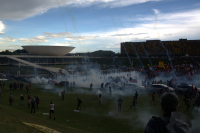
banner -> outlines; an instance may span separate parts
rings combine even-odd
[[[164,68],[164,62],[163,61],[159,61],[159,67]]]

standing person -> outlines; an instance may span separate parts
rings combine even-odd
[[[28,84],[26,88],[27,90],[27,94],[29,90],[29,85]]]
[[[90,90],[92,90],[92,88],[93,84],[91,82],[90,86]]]
[[[20,106],[23,105],[24,96],[21,94],[20,99]]]
[[[36,96],[34,96],[33,100],[36,102]]]
[[[122,98],[120,97],[117,102],[118,102],[118,111],[121,111],[121,107],[123,102]]]
[[[110,97],[112,97],[112,91],[110,85],[109,87]]]
[[[22,82],[22,90],[23,92],[24,85]]]
[[[102,96],[103,95],[99,94],[99,105],[102,105]]]
[[[31,114],[33,109],[34,111],[35,114],[35,107],[36,103],[34,99],[34,97],[31,102]]]
[[[12,93],[10,93],[9,100],[11,106],[12,104],[13,101],[14,103]]]
[[[12,84],[11,82],[9,86],[10,90],[12,90]]]
[[[153,101],[155,105],[155,92],[154,92],[149,96],[152,96],[152,99],[151,104]]]
[[[133,100],[133,105],[131,107],[135,106],[133,107],[135,108],[136,101],[136,97],[134,95]]]
[[[63,91],[62,92],[62,100],[64,101],[65,94],[65,90]]]
[[[77,111],[79,106],[81,111],[81,108],[80,104],[82,103],[81,99],[77,98],[78,103],[77,107]]]
[[[100,91],[102,91],[103,90],[103,86],[104,84],[102,82]]]
[[[38,105],[40,101],[39,100],[38,95],[36,98],[36,106],[38,110]]]
[[[178,112],[177,112],[179,104],[179,100],[177,95],[173,93],[166,93],[162,95],[160,102],[161,107],[163,115],[161,117],[157,117],[153,116],[149,121],[146,126],[144,133],[163,133],[170,132],[170,131],[174,133],[179,133],[185,131],[187,131],[183,133],[190,133],[191,131],[191,129],[187,129],[192,127],[190,120],[187,117],[187,116],[182,113]],[[170,120],[172,116],[172,120],[174,123],[171,123]],[[177,118],[176,116],[181,117],[177,119],[175,118]],[[180,126],[173,126],[175,125],[182,125]],[[178,120],[181,118],[183,118],[182,120]],[[174,122],[173,119],[174,119],[175,119]],[[182,130],[180,129],[181,127],[182,129]],[[171,128],[168,128],[169,127]]]
[[[50,104],[49,108],[50,112],[50,114],[49,118],[51,118],[51,112],[54,116],[54,121],[55,119],[55,115],[54,111],[55,105],[54,106],[53,101],[51,101]]]
[[[31,100],[31,98],[28,94],[28,110],[30,108]]]
[[[135,97],[135,101],[137,104],[138,93],[136,90]]]

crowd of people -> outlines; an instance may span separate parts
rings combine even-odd
[[[176,94],[174,93],[168,93],[164,90],[161,100],[161,107],[163,112],[163,116],[159,117],[152,117],[152,118],[148,123],[145,130],[145,133],[152,133],[149,131],[155,131],[155,133],[157,133],[164,130],[170,130],[165,128],[163,130],[163,125],[165,126],[170,123],[170,118],[172,114],[172,112],[176,112],[177,111],[178,103],[178,98]],[[194,90],[189,89],[188,91],[184,92],[182,92],[179,96],[184,95],[185,106],[186,105],[187,106],[186,110],[188,111],[190,107],[191,104],[193,104],[193,108],[195,107],[199,107],[200,104],[198,104],[200,100],[199,92],[198,91],[196,87]],[[31,90],[31,83],[30,83],[26,85],[27,93],[27,97],[28,109],[30,109],[31,113],[35,113],[36,109],[38,109],[38,106],[40,102],[38,96],[34,96],[32,99],[30,95],[29,94],[29,90]],[[165,81],[160,80],[156,81],[154,79],[151,83],[154,84],[161,84],[165,83],[169,86],[170,86],[174,87],[175,83],[175,80],[171,79],[171,80],[165,82]],[[9,86],[10,90],[17,90],[19,87],[22,91],[25,84],[21,83],[13,82],[15,83],[10,83]],[[49,107],[49,118],[51,118],[51,114],[53,114],[54,115],[54,119],[55,121],[55,111],[54,113],[55,106],[53,102],[54,101],[51,101]],[[132,105],[129,107],[133,108],[132,107],[136,108],[137,101],[139,93],[136,91],[134,96],[133,97]],[[118,107],[118,111],[121,111],[122,109],[123,100],[121,96],[117,101]],[[82,100],[79,98],[77,98],[77,110],[81,110],[81,106]],[[14,104],[14,99],[12,93],[10,93],[9,98],[9,102],[11,106],[13,102]],[[24,106],[24,97],[21,93],[19,100],[20,98],[20,106]],[[153,102],[155,105],[155,99],[156,93],[154,92],[150,95],[152,98],[151,103]],[[102,106],[102,94],[98,94],[99,100],[99,106]],[[65,91],[64,89],[61,93],[61,100],[64,101],[65,97]],[[5,88],[5,81],[4,83],[0,82],[0,97],[1,95],[1,88]],[[157,124],[156,123],[160,121],[162,122],[162,118],[166,119],[165,124],[161,125]],[[112,98],[112,90],[110,85],[108,88],[108,93],[109,91],[110,98]],[[99,90],[102,91],[104,90],[104,83],[101,83],[100,86]],[[90,90],[94,89],[93,88],[93,86],[92,82],[89,86]],[[150,84],[149,79],[146,83],[148,85]],[[119,79],[122,79],[126,77],[124,77],[119,77]],[[71,83],[71,88],[72,90],[73,83]],[[141,83],[145,84],[145,82],[145,81]],[[169,100],[170,97],[173,100]],[[169,107],[170,105],[171,103],[171,107]],[[129,73],[128,76],[130,76]],[[167,101],[168,99],[169,103]]]

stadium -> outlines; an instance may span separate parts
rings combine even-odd
[[[146,55],[145,51],[146,51],[148,55],[166,55],[166,52],[164,48],[163,48],[160,40],[148,40],[145,42],[122,42],[120,46],[121,55],[122,54],[126,54],[126,50],[128,54],[137,54],[134,52],[136,52],[140,55]],[[162,42],[168,51],[170,55],[179,55],[184,56],[187,54],[190,56],[199,56],[200,54],[200,40],[194,40],[180,39],[177,41],[162,41]],[[134,45],[135,49],[134,51],[133,47]],[[144,45],[144,49],[143,47]],[[125,50],[124,48],[125,46]]]

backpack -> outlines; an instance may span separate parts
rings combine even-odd
[[[172,112],[171,114],[170,121],[166,121],[168,120],[163,117],[164,116],[158,117],[154,117],[156,116],[151,117],[155,120],[157,126],[156,127],[156,131],[159,133],[191,133],[191,129],[192,125],[191,122],[188,117],[184,114],[180,112]]]

